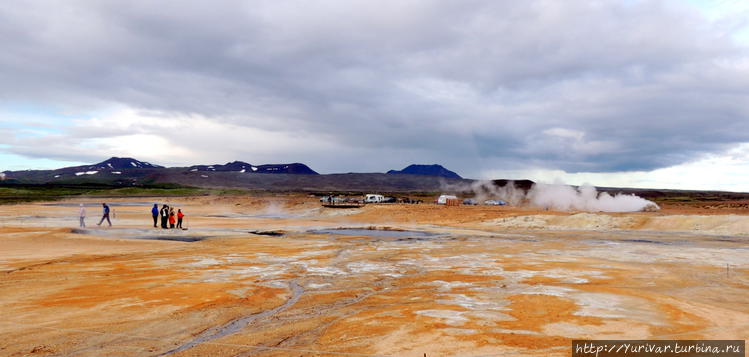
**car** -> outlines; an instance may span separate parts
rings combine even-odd
[[[486,200],[485,202],[484,200],[484,205],[493,205],[502,206],[508,204],[504,201],[500,200]]]
[[[382,203],[385,199],[386,198],[382,195],[376,194],[367,194],[365,197],[364,202],[367,203]]]
[[[478,201],[472,198],[467,198],[463,200],[462,204],[465,205],[478,205]]]

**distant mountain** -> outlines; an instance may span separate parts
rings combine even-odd
[[[277,173],[296,174],[317,175],[319,174],[304,164],[300,163],[292,163],[290,164],[271,164],[259,165],[257,172],[260,173]]]
[[[297,174],[318,175],[318,173],[308,167],[307,165],[299,163],[283,164],[274,164],[254,165],[240,161],[235,161],[223,165],[219,164],[211,165],[200,165],[190,166],[188,169],[193,172],[198,171],[223,172],[238,172],[242,173],[246,172],[259,173],[282,174]]]
[[[396,170],[391,170],[386,173],[389,174],[410,174],[414,175],[435,176],[447,178],[457,179],[461,179],[461,176],[454,172],[447,169],[442,166],[437,164],[429,165],[422,165],[412,164],[400,171]]]
[[[148,162],[141,161],[131,158],[127,158],[111,157],[111,158],[100,163],[89,166],[89,169],[98,169],[102,170],[111,169],[122,169],[145,168],[164,168],[164,166],[155,165]]]
[[[252,172],[257,171],[257,167],[245,162],[239,161],[234,161],[223,165],[219,164],[211,165],[195,165],[188,168],[191,171],[210,171],[225,172],[229,171],[244,172]]]
[[[91,174],[91,172],[110,171],[120,172],[121,170],[138,169],[152,169],[165,168],[162,166],[156,165],[146,162],[131,158],[124,158],[114,157],[92,165],[84,165],[51,170],[57,174],[73,174],[82,172]]]
[[[4,171],[5,182],[38,183],[65,183],[75,184],[85,181],[109,184],[110,183],[119,185],[126,184],[132,184],[139,179],[151,175],[155,175],[168,168],[132,158],[127,158],[113,157],[95,164],[67,167],[51,170],[38,170]]]

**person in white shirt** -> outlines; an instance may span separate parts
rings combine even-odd
[[[81,228],[85,228],[86,226],[85,224],[86,210],[84,206],[84,204],[80,204],[79,216],[80,220],[80,226]]]

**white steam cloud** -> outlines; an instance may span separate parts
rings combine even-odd
[[[288,215],[288,213],[282,204],[275,200],[271,200],[264,208],[262,214],[268,216],[279,216],[279,217]]]
[[[475,181],[468,187],[457,191],[469,191],[473,192],[475,198],[479,203],[489,199],[500,199],[507,202],[511,205],[522,205],[526,200],[526,193],[523,189],[516,188],[513,181],[509,181],[505,186],[497,186],[491,181]]]
[[[504,186],[499,186],[492,181],[477,181],[467,186],[444,186],[445,191],[458,192],[465,194],[471,194],[480,202],[489,199],[500,199],[516,206],[526,206],[559,211],[621,212],[654,211],[661,208],[655,203],[633,194],[624,194],[620,193],[613,196],[606,192],[599,193],[594,186],[586,185],[578,187],[562,184],[534,184],[527,191],[517,186],[515,182],[509,181]]]
[[[633,194],[617,194],[613,196],[606,192],[598,193],[595,187],[587,185],[576,188],[567,185],[555,184],[535,184],[527,194],[528,205],[536,207],[562,211],[566,211],[619,212],[651,211],[659,209],[658,205],[651,201],[642,198]]]

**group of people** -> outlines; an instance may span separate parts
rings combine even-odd
[[[102,203],[102,208],[103,210],[102,217],[99,223],[96,224],[99,226],[106,220],[111,228],[112,224],[110,218],[110,207],[106,203]],[[86,213],[85,205],[81,203],[79,210],[79,224],[82,229],[86,227],[85,223]]]
[[[157,204],[154,204],[151,211],[153,219],[154,228],[157,228],[159,217],[161,215],[161,228],[165,229],[174,228],[183,229],[183,220],[185,216],[183,212],[179,209],[175,212],[174,208],[164,204],[160,210]],[[102,207],[103,211],[101,221],[96,225],[99,226],[106,220],[110,227],[112,226],[110,218],[110,208],[106,203],[102,203]],[[81,228],[85,228],[86,209],[83,203],[81,203],[79,209],[79,224]]]
[[[184,229],[182,225],[185,216],[181,210],[182,209],[178,209],[176,213],[174,208],[167,205],[168,204],[163,204],[161,209],[159,209],[157,204],[154,204],[151,210],[153,220],[154,228],[157,228],[158,226],[159,217],[161,217],[161,228],[164,229],[175,228],[180,229]]]

